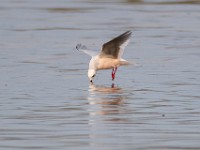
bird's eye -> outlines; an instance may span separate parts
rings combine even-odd
[[[92,78],[95,77],[95,73],[92,77]]]

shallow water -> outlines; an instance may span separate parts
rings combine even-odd
[[[0,1],[0,75],[0,148],[5,150],[14,149],[40,149],[44,150],[55,149],[74,149],[89,150],[100,149],[104,150],[133,149],[150,150],[163,149],[167,150],[190,149],[200,149],[200,38],[200,12],[199,1],[189,0],[157,0],[102,1],[81,0],[70,2],[62,0],[53,1],[45,0],[41,1],[35,0],[24,1],[16,0]],[[83,43],[92,49],[99,50],[103,43],[130,29],[134,34],[125,51],[124,58],[132,62],[135,61],[138,65],[119,68],[114,82],[111,81],[111,71],[100,71],[95,78],[93,86],[89,84],[87,77],[87,70],[89,57],[75,50],[76,43]]]

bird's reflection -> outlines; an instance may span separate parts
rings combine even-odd
[[[89,87],[89,93],[88,97],[89,107],[88,112],[89,110],[89,118],[88,122],[90,126],[90,133],[89,137],[91,138],[90,146],[93,148],[105,146],[105,143],[102,143],[102,136],[105,140],[110,138],[110,127],[108,127],[112,124],[116,124],[121,123],[119,124],[125,123],[125,124],[129,122],[128,118],[126,117],[127,109],[125,103],[126,96],[125,98],[126,93],[124,89],[117,87],[113,84],[110,86],[100,86],[92,84]]]
[[[95,94],[96,92],[107,93],[119,93],[123,90],[121,88],[117,87],[113,84],[112,83],[110,87],[106,86],[100,86],[92,84],[89,85],[89,92],[90,90],[91,94]]]
[[[106,117],[106,119],[111,121],[112,119],[114,122],[116,116],[113,114],[118,114],[123,112],[124,96],[123,90],[121,88],[117,87],[113,84],[110,86],[99,86],[92,84],[89,87],[89,94],[88,99],[90,106],[91,106],[89,112],[91,114],[89,115],[94,117],[98,115],[111,115],[112,113],[112,117]],[[118,117],[117,121],[119,119]],[[93,121],[95,121],[94,119]]]

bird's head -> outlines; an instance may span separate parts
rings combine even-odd
[[[91,83],[93,82],[93,78],[94,78],[96,74],[96,70],[94,69],[89,69],[88,72],[88,77]]]

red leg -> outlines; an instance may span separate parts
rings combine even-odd
[[[114,67],[112,70],[112,75],[111,73],[112,77],[112,79],[113,81],[115,77],[114,72]]]
[[[117,70],[117,66],[116,68],[113,68],[112,73],[112,80],[116,79],[115,78],[115,75]]]

